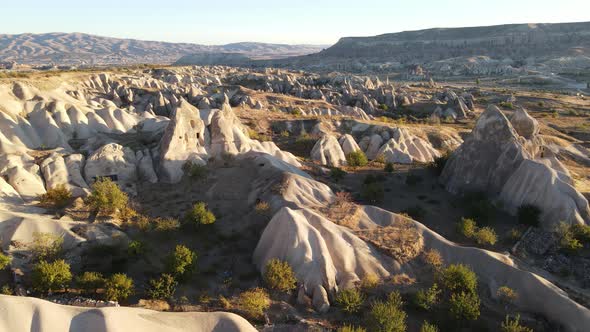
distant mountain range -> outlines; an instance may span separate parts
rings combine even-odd
[[[247,42],[213,46],[185,43],[175,43],[104,37],[80,33],[49,33],[45,34],[24,34],[12,35],[0,34],[0,62],[8,62],[15,61],[22,64],[92,65],[103,65],[112,64],[117,65],[146,63],[159,64],[171,64],[186,55],[212,53],[231,53],[240,54],[251,59],[274,59],[315,53],[320,51],[327,46],[317,45],[290,45]]]

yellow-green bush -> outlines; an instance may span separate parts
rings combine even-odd
[[[267,264],[264,273],[264,279],[266,284],[272,289],[279,290],[279,291],[288,292],[296,288],[297,278],[296,280],[295,274],[292,269],[288,262],[282,261],[278,259],[271,259]]]

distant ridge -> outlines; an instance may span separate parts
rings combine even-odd
[[[48,33],[44,34],[20,34],[14,35],[0,34],[0,62],[8,62],[15,61],[22,64],[92,65],[112,64],[117,65],[146,63],[165,64],[172,63],[186,55],[208,53],[239,53],[253,59],[265,59],[280,58],[315,53],[321,50],[325,46],[307,45],[292,45],[246,42],[215,46],[186,43],[176,43],[105,37],[81,33]]]

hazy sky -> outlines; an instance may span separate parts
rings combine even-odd
[[[472,26],[512,23],[590,21],[590,0],[415,0],[317,0],[313,1],[293,0],[260,0],[256,1],[226,0],[157,0],[100,0],[96,1],[68,0],[0,0],[0,34],[59,32],[81,32],[106,36],[178,42],[190,42],[208,44],[220,44],[242,41],[255,41],[259,42],[333,44],[342,36],[364,36],[426,28]]]

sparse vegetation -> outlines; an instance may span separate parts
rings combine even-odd
[[[474,236],[476,241],[479,245],[494,245],[497,241],[497,236],[495,231],[490,227],[486,227],[488,226],[478,229]]]
[[[432,309],[435,305],[439,303],[439,297],[442,291],[438,289],[436,282],[430,288],[426,290],[422,289],[417,292],[415,296],[415,304],[420,308],[428,311]]]
[[[163,274],[157,279],[151,279],[149,282],[148,294],[149,298],[153,299],[166,300],[172,298],[176,289],[177,283],[173,276],[169,274]]]
[[[435,249],[429,249],[423,253],[423,258],[425,262],[435,270],[438,270],[443,266],[444,262],[442,257],[439,251]]]
[[[507,315],[505,318],[504,322],[502,322],[501,329],[502,327],[502,332],[533,332],[533,329],[523,326],[520,323],[520,315],[515,315],[517,316],[512,319]]]
[[[278,290],[283,292],[287,292],[291,291],[296,288],[297,280],[293,271],[291,267],[287,262],[276,259],[271,259],[267,264],[264,273],[264,279],[267,285],[272,289]]]
[[[477,230],[477,226],[476,222],[472,219],[468,218],[462,218],[460,222],[458,223],[457,228],[458,232],[464,236],[468,238],[473,238]]]
[[[480,300],[478,295],[474,292],[468,292],[463,291],[452,294],[449,302],[450,310],[451,314],[457,319],[462,320],[477,320],[480,315]]]
[[[238,308],[252,318],[256,319],[260,319],[264,315],[264,311],[270,307],[270,299],[268,293],[264,289],[260,288],[255,288],[250,290],[245,291],[240,294],[238,300]]]
[[[264,201],[258,201],[255,206],[255,210],[258,214],[265,215],[269,213],[270,211],[270,204]]]
[[[368,160],[365,154],[360,150],[356,150],[358,151],[350,152],[347,156],[346,154],[346,158],[348,166],[353,167],[362,167],[367,165],[368,164]]]
[[[152,226],[154,231],[159,232],[168,232],[175,231],[179,229],[181,225],[179,220],[174,218],[168,217],[163,218],[159,217],[152,220]]]
[[[498,105],[502,108],[509,109],[511,110],[515,108],[512,102],[500,102]]]
[[[575,233],[575,228],[568,224],[564,222],[560,222],[557,227],[557,233],[559,237],[559,245],[562,250],[568,253],[573,254],[579,252],[583,247],[582,243],[578,237],[579,235]]]
[[[45,194],[40,195],[39,200],[41,205],[45,207],[56,209],[60,209],[66,207],[70,202],[72,198],[72,194],[70,190],[65,187],[67,186],[61,184],[53,188],[48,189]]]
[[[506,286],[503,286],[498,288],[496,295],[498,297],[499,301],[506,305],[513,304],[518,298],[518,294],[512,289]]]
[[[367,290],[376,288],[380,283],[380,279],[377,275],[373,274],[367,274],[361,279],[360,286],[361,288]]]
[[[421,332],[439,332],[439,330],[437,326],[425,321],[422,325],[420,331]]]
[[[133,294],[134,290],[134,284],[132,279],[125,274],[121,273],[118,273],[111,276],[106,280],[105,285],[105,296],[107,300],[112,301],[122,301],[126,300],[129,296]]]
[[[72,279],[72,274],[70,270],[70,265],[63,260],[57,260],[50,263],[46,261],[40,261],[34,265],[32,273],[32,284],[34,289],[45,294],[60,289],[67,288]]]
[[[336,303],[343,311],[347,313],[354,314],[359,312],[365,300],[365,296],[356,288],[346,289],[341,291],[337,293],[336,298]]]
[[[178,278],[182,278],[187,276],[194,269],[196,262],[197,258],[197,254],[192,251],[187,247],[183,245],[176,245],[174,252],[169,255],[167,261],[168,271],[174,276]]]
[[[337,332],[366,332],[366,329],[362,327],[358,327],[350,325],[345,325],[345,326],[338,328]]]
[[[0,288],[0,294],[5,295],[14,295],[14,291],[10,285],[6,284]]]
[[[372,305],[367,318],[367,322],[370,331],[381,332],[406,332],[406,321],[407,315],[402,308],[403,303],[401,300],[401,296],[396,292],[392,292],[386,301],[375,301]]]
[[[475,293],[477,286],[477,277],[473,271],[467,266],[462,264],[452,264],[441,271],[439,278],[441,283],[445,289],[454,292],[464,292]]]
[[[89,294],[96,293],[99,289],[104,287],[106,281],[102,274],[98,272],[91,272],[87,271],[81,275],[76,278],[76,285],[82,290],[84,294]]]
[[[183,166],[184,175],[185,173],[190,179],[194,180],[198,180],[206,178],[208,171],[207,167],[205,165],[201,165],[196,163],[192,161],[187,161]]]
[[[62,253],[63,249],[63,237],[50,233],[41,233],[35,232],[33,234],[33,238],[32,242],[27,245],[28,249],[31,251],[34,260],[39,261],[52,261],[60,257]]]
[[[216,220],[215,215],[209,210],[204,202],[197,202],[187,214],[185,218],[187,222],[193,225],[206,225],[213,224]]]
[[[5,254],[0,252],[0,270],[3,270],[7,268],[11,262],[11,260],[9,256],[5,255]]]
[[[128,201],[128,196],[121,190],[117,184],[113,182],[108,178],[99,178],[92,186],[92,193],[87,197],[86,202],[88,205],[99,213],[110,215],[114,214],[118,210],[125,208]]]

